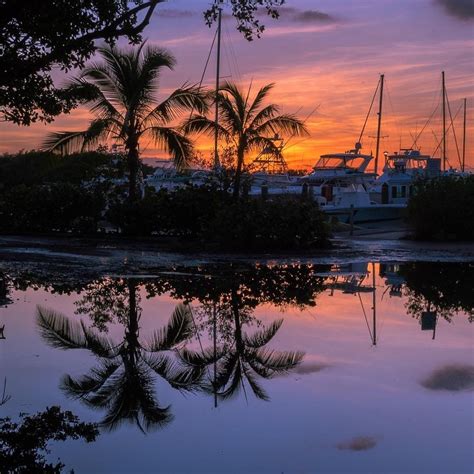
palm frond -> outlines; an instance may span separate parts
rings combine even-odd
[[[81,324],[72,322],[63,314],[50,309],[45,308],[41,306],[37,306],[36,317],[37,323],[39,327],[42,338],[52,347],[64,350],[73,349],[87,349],[87,342],[84,336]]]
[[[108,401],[108,411],[106,415],[100,423],[102,427],[110,431],[115,429],[125,422],[134,423],[143,431],[149,430],[163,426],[172,420],[172,416],[170,412],[170,407],[160,407],[156,401],[152,378],[144,367],[139,365],[130,370],[124,370],[120,376],[115,378],[113,386],[114,390],[112,397]]]
[[[85,375],[78,379],[74,379],[69,375],[65,375],[62,379],[60,385],[61,390],[68,396],[72,398],[81,398],[93,392],[99,391],[120,366],[120,362],[113,362],[105,361],[98,367],[92,369],[89,374]]]
[[[300,136],[309,134],[309,133],[303,122],[295,116],[290,114],[283,114],[278,116],[270,118],[259,125],[255,129],[255,133],[261,136],[267,136],[275,134],[290,135]]]
[[[211,136],[215,134],[216,126],[216,122],[204,116],[200,115],[193,115],[182,124],[181,128],[185,134],[202,133]],[[230,136],[228,130],[222,126],[223,125],[218,124],[218,131],[219,135],[225,138],[229,138]]]
[[[279,111],[279,107],[274,104],[270,104],[259,111],[250,121],[250,123],[247,123],[246,126],[248,130],[254,130],[265,121],[275,116]]]
[[[184,135],[175,129],[170,127],[150,127],[145,131],[151,135],[154,143],[170,154],[177,169],[182,169],[187,168],[191,160],[193,153],[193,146],[191,141]]]
[[[296,351],[283,352],[270,350],[259,349],[255,355],[255,360],[265,368],[271,370],[275,373],[283,373],[287,372],[301,363],[304,357],[304,352]]]
[[[258,348],[262,347],[268,343],[276,334],[280,328],[283,322],[283,318],[272,322],[270,326],[264,328],[257,331],[251,335],[243,334],[244,345],[254,348]]]
[[[152,336],[151,339],[144,344],[145,351],[156,352],[175,349],[174,348],[187,339],[192,336],[192,315],[189,306],[182,304],[176,305],[176,307],[167,326],[155,331]]]
[[[41,335],[50,346],[64,350],[71,349],[85,349],[89,350],[99,357],[112,358],[116,355],[113,348],[113,343],[106,338],[98,335],[92,330],[87,328],[82,321],[80,323],[72,322],[64,314],[39,306],[37,308],[37,323],[40,329]]]
[[[183,113],[187,111],[192,111],[196,110],[198,114],[204,114],[207,110],[207,94],[198,87],[186,85],[174,91],[173,91],[171,95],[157,106],[151,110],[144,120],[145,124],[149,122],[157,121],[157,125],[165,124],[172,120],[177,118]]]
[[[223,348],[218,348],[215,354],[213,348],[204,349],[200,352],[193,351],[185,347],[177,351],[177,353],[182,363],[188,366],[199,367],[205,367],[217,361],[223,357],[226,353]]]
[[[245,377],[249,384],[254,394],[257,398],[265,401],[269,401],[271,399],[270,398],[264,389],[259,385],[257,381],[254,377],[249,369],[244,366],[243,365],[243,369]]]
[[[49,134],[44,140],[42,144],[42,149],[49,151],[56,151],[61,154],[64,155],[79,151],[83,148],[85,131],[74,132],[64,131],[61,132],[54,132]]]
[[[247,116],[247,121],[251,120],[257,112],[261,106],[263,102],[275,85],[274,83],[270,83],[260,88],[255,97],[251,105],[248,109]]]

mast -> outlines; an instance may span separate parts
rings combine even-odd
[[[377,139],[376,144],[375,167],[375,174],[377,174],[378,170],[379,151],[381,134],[382,109],[383,101],[384,74],[381,74],[380,79],[380,88],[379,105],[378,118]]]
[[[372,267],[373,289],[373,308],[372,306],[373,314],[373,344],[375,347],[377,343],[376,324],[376,290],[375,269],[375,265],[373,261],[372,263]]]
[[[462,162],[461,171],[464,172],[465,170],[465,160],[466,140],[466,118],[467,100],[465,97],[464,99],[463,124],[463,139],[462,158]]]
[[[217,42],[216,74],[215,101],[215,128],[214,151],[214,167],[215,169],[219,168],[220,162],[219,163],[218,144],[218,130],[219,108],[218,99],[220,76],[221,37],[222,15],[222,8],[219,8],[218,19]]]
[[[446,94],[445,77],[445,73],[446,72],[442,71],[442,114],[443,130],[442,151],[442,155],[443,171],[446,171]]]

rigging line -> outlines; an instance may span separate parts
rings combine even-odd
[[[233,64],[234,70],[235,68],[236,77],[240,82],[242,77],[241,74],[240,69],[238,65],[237,55],[236,54],[234,48],[231,34],[228,27],[226,23],[224,21],[224,26],[225,32],[227,39],[229,51]]]
[[[439,106],[439,102],[435,109],[430,116],[425,124],[420,131],[420,132],[415,135],[413,143],[410,149],[412,149],[416,146],[419,139],[422,134],[438,110]]]
[[[385,87],[387,95],[389,101],[389,105],[392,112],[395,124],[396,127],[401,141],[402,134],[402,128],[401,123],[398,118],[394,108],[393,103],[391,96],[390,90],[387,79],[385,77]]]
[[[367,114],[365,120],[362,130],[359,137],[358,143],[361,143],[362,137],[364,133],[372,108],[380,86],[380,80],[379,78],[376,89],[372,98],[372,100]]]
[[[319,108],[322,104],[318,104],[307,116],[303,121],[303,126]],[[295,137],[296,133],[297,132],[293,132],[288,139],[282,149],[282,151],[285,149],[292,148],[290,147],[295,145],[288,146],[291,140]],[[297,111],[295,115],[298,114],[302,107],[300,107]],[[311,137],[307,137],[305,140],[309,139]],[[300,142],[302,141],[298,142],[296,143],[302,143]]]
[[[359,291],[357,294],[358,295],[361,306],[364,316],[369,333],[369,334],[372,340],[373,338],[373,337],[371,329],[369,324],[368,321],[365,309],[363,305],[362,299]]]
[[[442,143],[443,140],[442,137],[437,146],[432,154],[433,157],[435,154],[439,149]],[[462,107],[462,104],[461,104],[458,109],[453,119],[453,121],[456,120],[457,117]],[[451,125],[450,124],[446,131],[446,135],[448,133],[451,127]],[[449,160],[448,161],[449,163]]]
[[[205,64],[199,83],[198,89],[200,90],[201,89],[210,59],[214,46],[217,36],[218,31],[216,29],[207,58]],[[144,148],[142,152],[142,153],[146,151],[153,140],[153,138],[148,141],[148,142]],[[194,105],[191,109],[190,113],[189,118],[191,118],[194,112]]]
[[[462,162],[458,144],[457,137],[455,129],[449,100],[448,95],[446,90],[445,95],[446,93],[446,99],[448,107],[449,117],[450,115],[451,127],[452,125],[454,139],[459,163],[461,169],[462,166]]]

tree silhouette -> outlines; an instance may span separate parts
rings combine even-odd
[[[77,349],[87,349],[98,359],[98,365],[87,374],[77,379],[67,375],[62,378],[61,387],[68,396],[79,399],[89,407],[107,410],[100,425],[110,430],[116,429],[124,421],[134,423],[144,432],[166,425],[173,419],[169,406],[161,407],[156,399],[154,387],[154,376],[157,375],[167,381],[171,387],[181,391],[193,391],[200,387],[204,368],[183,363],[184,359],[177,357],[176,352],[192,334],[192,316],[188,306],[181,304],[176,307],[167,325],[155,331],[148,340],[142,341],[139,336],[139,309],[137,303],[136,283],[130,279],[128,283],[129,299],[129,315],[122,341],[116,342],[87,327],[82,321],[79,323],[71,321],[64,315],[41,307],[37,307],[37,321],[43,338],[51,346],[62,350]]]
[[[85,68],[79,77],[71,83],[70,88],[80,90],[82,94],[87,95],[92,112],[96,117],[86,130],[77,132],[59,132],[50,135],[44,143],[46,148],[64,153],[75,151],[82,151],[96,147],[100,140],[112,138],[125,146],[129,176],[129,198],[132,203],[137,199],[137,177],[140,165],[139,154],[139,141],[143,138],[147,138],[170,153],[177,167],[182,168],[186,166],[191,156],[192,145],[189,139],[169,124],[186,110],[207,111],[205,96],[197,87],[185,85],[175,91],[159,104],[156,100],[156,94],[161,73],[164,68],[173,69],[176,62],[174,57],[164,49],[148,46],[143,43],[136,49],[124,50],[114,47],[99,48],[103,62]]]
[[[234,83],[226,82],[220,88],[216,96],[219,106],[219,123],[203,115],[196,114],[188,119],[184,124],[183,129],[188,133],[206,133],[210,135],[214,134],[217,127],[220,137],[233,144],[237,152],[237,162],[233,193],[234,197],[238,197],[240,190],[240,181],[246,154],[251,151],[257,152],[268,149],[276,153],[280,153],[272,140],[275,134],[290,135],[300,135],[309,133],[302,122],[294,116],[289,114],[279,114],[279,107],[273,104],[262,106],[274,84],[269,84],[259,89],[254,98],[250,100],[251,86],[247,92],[243,91]]]

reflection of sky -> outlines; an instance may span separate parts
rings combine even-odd
[[[259,402],[250,395],[247,405],[243,396],[212,409],[212,399],[197,395],[182,396],[158,382],[158,398],[163,405],[171,404],[175,419],[167,428],[145,437],[135,428],[123,428],[111,434],[103,434],[95,444],[68,443],[53,451],[78,472],[95,472],[99,469],[112,472],[472,472],[473,417],[471,393],[429,392],[418,383],[435,369],[449,363],[472,363],[472,330],[464,314],[457,315],[451,324],[439,320],[435,341],[431,339],[431,332],[422,332],[417,320],[405,314],[405,298],[390,298],[379,278],[377,285],[378,346],[373,348],[358,296],[336,292],[331,297],[327,291],[318,297],[316,307],[305,310],[290,308],[285,312],[268,305],[257,308],[255,314],[266,325],[276,318],[284,317],[283,326],[268,346],[277,349],[306,351],[304,370],[263,382],[271,397],[271,403]],[[1,408],[1,414],[16,416],[19,411],[36,411],[55,403],[72,410],[86,420],[98,420],[102,413],[88,410],[75,401],[67,400],[57,388],[60,377],[67,372],[73,375],[82,374],[93,366],[93,358],[79,351],[64,352],[47,347],[41,340],[34,323],[35,305],[40,304],[73,315],[75,296],[61,296],[29,291],[13,293],[16,303],[0,311],[0,322],[6,324],[6,341],[0,341],[2,368],[0,377],[7,376],[11,401]],[[141,336],[167,322],[176,302],[165,296],[151,299],[142,298]],[[339,450],[336,446],[347,444],[356,437],[371,437],[377,445],[366,451]],[[361,299],[370,324],[372,295],[366,292]],[[111,336],[120,341],[121,328],[112,328]],[[319,371],[310,368],[328,365]]]
[[[312,166],[318,154],[352,148],[359,134],[380,73],[386,73],[386,82],[382,150],[395,151],[399,146],[410,147],[413,142],[411,136],[421,129],[434,109],[440,94],[440,70],[446,70],[448,91],[454,117],[462,100],[466,96],[471,105],[474,98],[473,21],[446,14],[440,3],[456,3],[456,0],[357,0],[340,0],[329,2],[310,0],[288,0],[287,5],[293,8],[285,11],[278,23],[266,18],[267,30],[261,40],[248,43],[234,31],[233,19],[224,20],[222,76],[237,81],[245,87],[252,81],[255,87],[269,82],[277,83],[271,99],[281,105],[284,111],[297,113],[306,118],[316,106],[320,107],[307,121],[312,137],[303,141],[294,138],[286,153],[287,159],[296,166]],[[168,92],[186,81],[198,83],[213,35],[204,25],[199,13],[209,2],[203,1],[174,0],[161,7],[145,34],[149,41],[168,48],[177,56],[178,64],[174,73],[165,73],[162,82],[163,92]],[[1,124],[2,137],[0,151],[11,151],[38,146],[45,131],[82,128],[87,123],[88,112],[79,109],[69,116],[60,118],[50,126],[38,125],[25,129]],[[426,129],[419,142],[423,152],[432,153],[440,137],[440,112]],[[374,114],[369,122],[363,151],[373,151],[376,119]],[[330,15],[329,19],[298,20],[301,11],[317,10]],[[456,166],[457,160],[453,136],[449,136],[449,155],[451,164]],[[142,146],[146,156],[158,156],[160,152],[145,142]],[[473,136],[472,105],[468,111],[469,128],[468,137]],[[212,87],[213,61],[204,83]],[[474,157],[468,142],[467,163],[474,167]],[[461,112],[457,117],[457,139],[461,140]],[[206,154],[209,150],[210,142],[200,140],[200,146]]]

